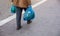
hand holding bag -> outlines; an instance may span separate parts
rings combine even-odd
[[[12,3],[11,9],[11,13],[16,13],[16,8]]]
[[[24,14],[23,18],[25,21],[34,19],[35,15],[34,10],[33,12],[32,6],[29,6]]]
[[[11,11],[11,13],[16,13],[16,7],[13,3],[13,0],[12,0]],[[19,0],[17,0],[16,4],[20,3],[19,2]]]

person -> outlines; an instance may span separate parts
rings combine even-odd
[[[22,12],[23,8],[26,12],[26,10],[30,5],[31,7],[31,0],[12,0],[12,2],[16,7],[16,18],[17,26],[17,30],[21,29],[22,25],[21,27],[21,20]],[[28,19],[27,24],[29,24],[33,21],[29,20]]]

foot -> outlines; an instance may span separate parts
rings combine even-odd
[[[27,24],[33,23],[32,22],[32,21],[28,21]]]
[[[21,27],[17,27],[17,30],[19,30],[23,27],[19,26]]]

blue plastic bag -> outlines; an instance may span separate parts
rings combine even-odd
[[[11,9],[11,13],[16,13],[16,5],[15,7],[12,3]]]
[[[33,12],[32,6],[29,6],[24,14],[23,18],[25,21],[34,19],[35,15],[34,10]]]

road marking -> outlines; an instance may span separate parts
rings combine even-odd
[[[16,14],[13,15],[1,21],[0,22],[0,26],[2,26],[8,22],[14,19],[15,17],[16,19]],[[32,5],[32,8],[34,8],[47,1],[48,0],[43,0],[39,2],[34,5]],[[23,13],[21,14],[24,14],[24,10]]]

